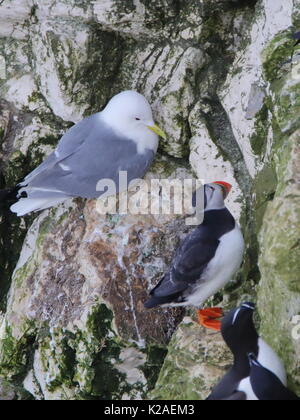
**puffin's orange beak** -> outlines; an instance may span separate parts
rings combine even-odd
[[[225,198],[227,197],[230,192],[232,188],[232,185],[226,182],[221,181],[217,181],[212,183],[219,185],[223,187],[225,192]]]

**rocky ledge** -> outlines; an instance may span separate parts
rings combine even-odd
[[[297,321],[300,310],[299,256],[300,174],[300,72],[299,47],[295,48],[291,35],[300,28],[300,0],[201,0],[182,1],[178,0],[105,0],[5,0],[0,3],[0,188],[17,183],[53,149],[63,132],[73,123],[103,107],[111,96],[123,89],[137,89],[147,97],[153,107],[156,119],[169,135],[167,141],[162,141],[152,174],[172,178],[188,173],[209,181],[224,179],[235,187],[227,204],[242,226],[247,246],[243,267],[229,286],[211,301],[228,309],[248,298],[258,303],[260,332],[285,361],[291,388],[300,394],[300,336]],[[147,292],[167,267],[175,247],[188,230],[182,219],[170,216],[99,216],[94,201],[76,200],[40,214],[18,219],[2,204],[0,224],[0,399],[115,399],[119,398],[204,399],[232,360],[217,334],[204,332],[194,321],[193,313],[174,310],[144,311],[143,304]]]

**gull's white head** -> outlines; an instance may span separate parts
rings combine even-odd
[[[139,153],[143,153],[146,149],[150,149],[156,152],[158,145],[158,136],[166,138],[165,134],[154,122],[152,112],[150,105],[144,96],[135,91],[125,91],[118,94],[111,99],[105,108],[101,113],[101,117],[106,124],[107,124],[115,131],[124,138],[128,138],[136,142]]]

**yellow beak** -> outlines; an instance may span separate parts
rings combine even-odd
[[[152,125],[154,126],[147,125],[147,129],[148,128],[156,134],[166,140],[167,139],[167,135],[166,134],[157,124]]]

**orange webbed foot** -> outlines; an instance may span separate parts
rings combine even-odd
[[[214,307],[216,308],[208,308],[200,310],[197,312],[199,324],[203,326],[208,329],[211,329],[216,331],[220,331],[221,329],[221,321],[217,319],[223,317],[223,310],[220,308]]]

